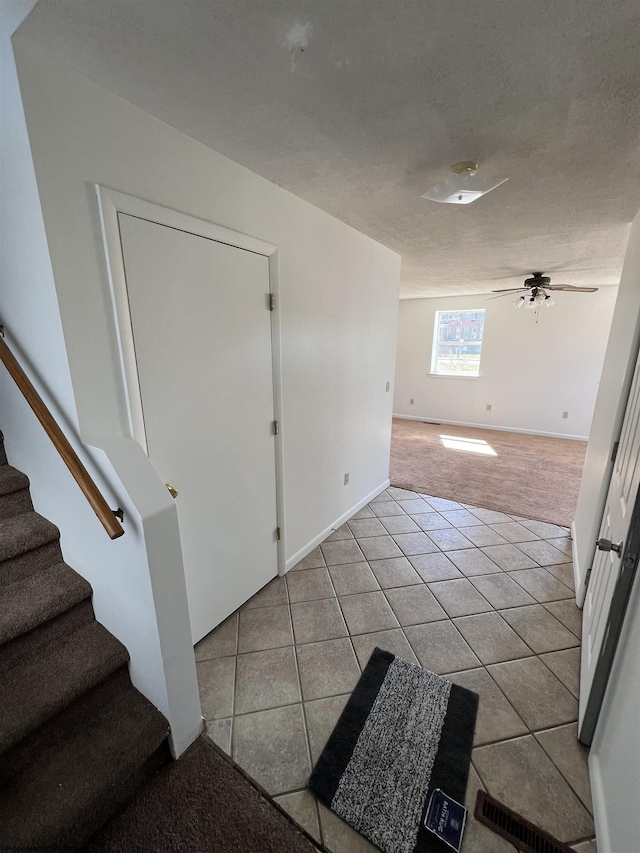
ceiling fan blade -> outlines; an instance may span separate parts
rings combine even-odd
[[[573,259],[567,259],[562,263],[554,264],[550,265],[544,262],[526,267],[511,267],[507,266],[492,268],[489,274],[482,276],[487,280],[513,279],[516,280],[523,279],[528,276],[532,275],[531,269],[540,269],[540,267],[545,270],[545,274],[550,275],[556,274],[564,276],[570,269],[572,273],[587,272],[591,272],[593,267],[581,267],[577,265],[587,260],[584,256]]]
[[[493,290],[490,292],[497,293],[503,293],[514,292],[520,290],[525,290],[529,288],[508,288],[510,289],[505,289]]]
[[[517,288],[519,289],[514,289],[507,291],[502,292],[498,292],[497,296],[488,297],[486,301],[489,301],[493,299],[502,298],[509,295],[514,292],[522,292],[528,290],[527,288]],[[496,292],[498,291],[492,291],[492,292]]]
[[[599,288],[583,287],[568,285],[560,285],[547,285],[545,289],[550,290],[570,292],[597,292]]]

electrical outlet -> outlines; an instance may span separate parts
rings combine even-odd
[[[491,412],[492,410],[492,404],[486,404],[486,412]]]
[[[568,419],[569,413],[568,411],[563,411],[562,414],[562,419]]]
[[[386,383],[386,392],[388,393],[390,390],[390,383],[388,380]]]
[[[414,398],[410,398],[409,402],[411,406],[412,405],[414,404]]]
[[[349,484],[349,474],[348,472],[344,474],[344,484],[345,486]]]

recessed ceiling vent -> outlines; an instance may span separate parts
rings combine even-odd
[[[464,161],[451,167],[449,175],[420,197],[439,202],[458,204],[469,204],[504,183],[508,178],[497,179],[487,178],[481,178],[477,176],[478,166],[476,162]]]

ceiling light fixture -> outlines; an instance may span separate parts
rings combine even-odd
[[[547,309],[556,304],[552,296],[543,289],[538,287],[532,289],[529,293],[518,298],[512,303],[516,308],[520,308],[524,304],[527,309],[534,310],[536,314],[536,324],[538,321],[538,313],[539,309],[543,304]]]
[[[576,293],[589,293],[596,292],[599,288],[591,287],[577,286],[565,284],[551,284],[551,279],[540,272],[535,272],[524,280],[524,287],[502,289],[491,291],[498,294],[489,299],[502,298],[516,292],[523,294],[512,301],[513,307],[520,308],[524,305],[529,309],[536,309],[536,324],[538,321],[538,310],[541,305],[549,308],[557,303],[548,291],[556,291]]]
[[[504,183],[508,178],[499,179],[481,178],[477,177],[478,164],[471,161],[465,161],[450,167],[451,175],[445,178],[420,197],[439,202],[458,204],[469,204]]]

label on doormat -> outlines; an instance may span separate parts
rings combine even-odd
[[[437,836],[442,841],[457,853],[460,852],[467,815],[467,811],[464,806],[446,795],[441,789],[436,789],[432,792],[424,823],[425,828]]]

